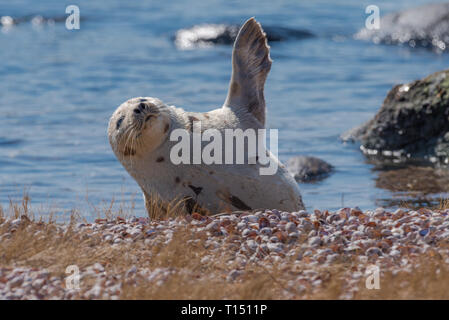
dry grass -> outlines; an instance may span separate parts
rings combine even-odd
[[[449,198],[445,199],[441,199],[440,202],[439,207],[436,209],[443,210],[449,209]]]
[[[20,217],[24,222],[4,240],[0,242],[0,268],[28,267],[47,270],[56,276],[64,277],[67,266],[76,264],[81,270],[98,262],[102,264],[109,274],[124,274],[133,266],[142,269],[154,270],[158,268],[174,270],[162,287],[157,286],[142,278],[138,286],[124,282],[123,286],[122,298],[130,299],[270,299],[278,297],[281,287],[273,286],[272,280],[265,270],[256,265],[248,267],[250,274],[240,283],[234,284],[226,281],[226,276],[236,265],[229,265],[218,255],[209,263],[204,263],[200,260],[211,252],[205,248],[206,233],[192,233],[187,227],[178,229],[169,245],[161,244],[150,247],[144,245],[143,240],[132,243],[124,243],[119,246],[114,246],[101,240],[99,236],[88,236],[85,231],[74,231],[74,225],[81,219],[73,212],[68,230],[63,234],[57,232],[56,224],[53,220],[45,221],[36,221],[29,209],[28,197],[20,204],[11,203],[8,212],[0,207],[0,218],[2,222],[6,217],[16,219]],[[170,217],[177,212],[173,209],[157,212],[159,207],[155,207],[152,211],[160,217],[168,212]],[[0,237],[8,233],[8,224],[3,224],[0,228]],[[106,214],[110,217],[114,216],[109,209]]]
[[[447,289],[449,286],[449,269],[447,264],[437,255],[434,256],[422,256],[416,266],[411,273],[405,272],[400,272],[396,274],[388,272],[381,276],[380,281],[380,290],[360,290],[355,299],[416,299],[423,300],[428,299],[449,300],[449,292]]]
[[[200,232],[192,232],[188,226],[180,228],[175,233],[171,242],[167,244],[159,243],[149,246],[141,241],[114,246],[101,240],[100,236],[89,236],[87,231],[75,231],[74,223],[80,219],[74,214],[65,233],[58,232],[55,221],[36,221],[29,209],[28,197],[18,204],[11,203],[8,211],[0,207],[0,221],[4,221],[5,217],[22,217],[23,223],[5,239],[0,240],[0,268],[15,267],[29,267],[39,269],[46,269],[56,276],[64,277],[66,267],[75,263],[82,269],[98,262],[102,264],[108,274],[124,274],[134,265],[139,270],[144,269],[155,270],[159,268],[170,271],[162,286],[143,277],[137,281],[123,281],[122,299],[337,299],[343,297],[348,286],[347,275],[358,265],[353,261],[340,261],[329,266],[317,267],[318,277],[323,283],[316,291],[309,283],[304,283],[303,289],[299,290],[297,277],[307,268],[307,261],[302,265],[295,264],[293,259],[283,257],[283,264],[270,261],[249,263],[242,269],[242,274],[236,281],[230,282],[226,278],[230,271],[236,268],[236,262],[232,259],[236,252],[232,250],[232,240],[226,240],[222,247],[213,254],[206,244],[207,234]],[[382,270],[380,290],[369,290],[365,288],[365,277],[361,278],[355,299],[449,299],[449,269],[439,254],[432,253],[418,258],[416,268],[411,273],[401,272],[395,275],[387,270]],[[5,223],[0,228],[0,238],[9,231]],[[212,257],[207,261],[201,260],[207,255]],[[87,281],[83,286],[90,286]]]
[[[152,194],[147,196],[146,200],[145,205],[148,215],[151,220],[158,220],[177,217],[185,214],[185,199],[175,199],[168,203],[164,203],[157,194]]]

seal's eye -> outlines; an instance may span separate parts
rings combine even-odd
[[[124,119],[124,116],[123,116],[119,118],[116,124],[116,129],[117,131],[120,127],[120,126]]]

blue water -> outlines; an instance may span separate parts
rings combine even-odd
[[[383,204],[382,199],[394,197],[389,191],[375,188],[376,174],[355,145],[344,145],[339,140],[339,134],[373,117],[392,85],[414,80],[449,66],[449,55],[438,55],[429,51],[379,45],[353,40],[352,35],[365,24],[365,9],[372,1],[349,0],[341,1],[258,1],[251,4],[238,1],[172,1],[168,2],[108,0],[100,1],[21,0],[15,1],[0,0],[0,16],[23,17],[29,15],[64,17],[66,5],[79,5],[82,19],[80,30],[66,30],[64,22],[49,26],[34,26],[28,22],[0,32],[0,204],[7,208],[10,201],[21,200],[24,191],[28,192],[35,212],[63,214],[75,208],[89,219],[115,199],[114,209],[121,205],[134,209],[133,214],[144,215],[143,203],[138,187],[115,158],[108,143],[106,132],[109,117],[119,104],[133,96],[155,96],[168,103],[193,111],[205,111],[221,106],[225,98],[230,74],[231,46],[224,46],[186,51],[176,50],[172,38],[176,30],[202,23],[240,23],[253,15],[263,24],[310,30],[315,38],[272,43],[271,55],[274,61],[266,86],[269,128],[279,128],[279,157],[284,161],[294,155],[314,155],[336,166],[336,172],[326,180],[315,184],[300,184],[304,201],[308,208],[333,209],[343,206],[358,206],[365,210]],[[431,1],[375,1],[381,11],[381,15]]]

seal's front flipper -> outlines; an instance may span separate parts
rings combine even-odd
[[[270,57],[266,36],[262,29],[261,25],[252,17],[242,26],[234,43],[232,62],[232,75],[227,97],[224,106],[229,107],[240,113],[244,110],[249,112],[265,127],[265,110],[264,87],[265,81],[271,66],[272,61]]]

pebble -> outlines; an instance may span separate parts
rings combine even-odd
[[[321,238],[317,236],[316,236],[309,238],[309,242],[308,240],[309,245],[313,247],[320,246],[322,242]]]
[[[258,218],[256,215],[248,215],[244,217],[244,220],[246,220],[253,223],[258,222],[259,219]]]
[[[251,249],[250,250],[254,251],[258,248],[258,244],[253,240],[249,240],[246,242],[247,246]]]
[[[300,236],[299,232],[295,231],[293,232],[291,232],[288,234],[289,238],[298,239]]]
[[[230,282],[237,280],[235,279],[241,275],[241,272],[238,270],[233,270],[231,271],[230,271],[227,277],[227,281],[231,281]]]
[[[98,263],[95,263],[92,267],[93,270],[97,272],[104,272],[105,270],[102,264]]]
[[[366,254],[367,256],[371,256],[376,254],[376,255],[380,256],[382,255],[382,251],[379,248],[375,247],[371,247],[366,250]]]
[[[296,229],[296,224],[292,222],[288,222],[285,226],[285,230],[290,233],[296,231],[297,227]]]
[[[218,231],[220,229],[220,225],[216,220],[215,222],[209,223],[206,227],[205,229],[209,231]]]
[[[256,233],[257,232],[253,229],[246,229],[242,232],[242,236],[245,237],[247,237],[251,235],[255,235]]]
[[[398,250],[391,250],[389,254],[390,256],[397,257],[401,255],[401,252]]]
[[[283,251],[283,244],[281,243],[268,243],[267,245],[267,249],[271,252],[275,252],[279,253]]]
[[[272,234],[272,229],[268,227],[263,227],[265,228],[260,229],[260,234],[267,235],[268,235],[268,236]]]
[[[132,275],[136,274],[137,270],[137,267],[136,266],[132,266],[132,267],[127,270],[129,271],[126,271],[125,277],[130,277]]]
[[[237,228],[240,230],[246,228],[247,224],[246,222],[240,222],[237,224]]]
[[[24,279],[23,280],[23,276],[19,275],[20,276],[17,276],[13,278],[8,282],[11,288],[12,287],[16,287],[22,284]]]

